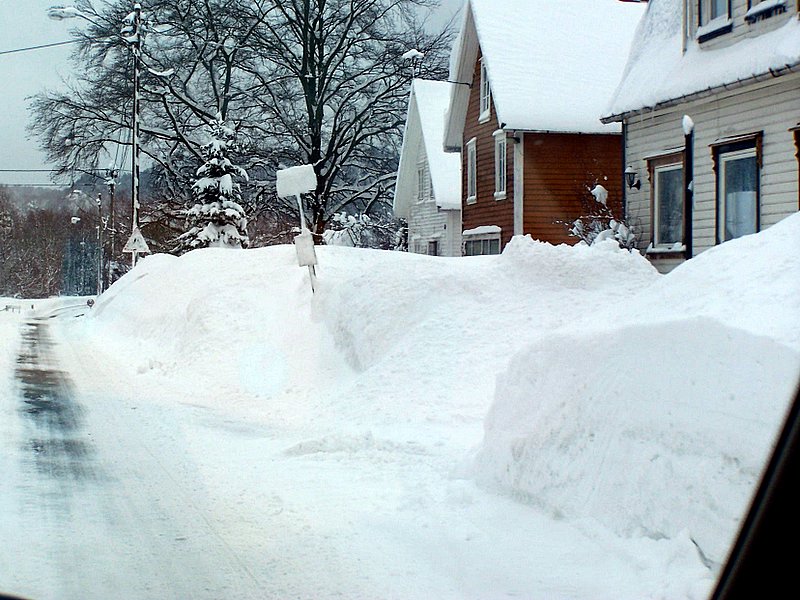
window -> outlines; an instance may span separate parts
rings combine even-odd
[[[431,256],[439,256],[438,241],[434,240],[433,240],[428,242],[428,249],[427,254]]]
[[[755,147],[741,150],[729,152],[720,151],[718,162],[717,189],[719,240],[721,242],[759,231],[759,173]]]
[[[696,33],[697,41],[701,43],[719,36],[729,33],[732,29],[732,22],[730,18],[730,0],[698,0],[697,8],[698,12],[698,20],[699,26]]]
[[[765,20],[775,15],[787,13],[786,3],[785,0],[748,0],[748,10],[745,16],[745,21],[752,24],[758,21]]]
[[[471,204],[476,202],[476,148],[476,141],[474,137],[467,144],[467,196],[466,203]]]
[[[679,164],[668,164],[654,167],[653,188],[653,246],[658,247],[670,247],[683,244],[684,220],[683,165]]]
[[[494,196],[497,201],[506,198],[507,160],[507,140],[505,131],[499,130],[494,132],[495,148],[495,191]]]
[[[427,196],[427,182],[425,166],[423,165],[418,165],[417,172],[417,201],[420,202],[424,201]]]
[[[700,17],[699,21],[701,25],[705,25],[717,19],[727,19],[729,16],[729,0],[700,0],[699,5],[699,13]]]
[[[494,255],[500,254],[500,241],[499,237],[494,237],[492,238],[488,238],[470,239],[465,242],[465,256]]]
[[[481,59],[480,68],[480,107],[479,122],[487,121],[490,115],[491,95],[487,70],[483,59]]]

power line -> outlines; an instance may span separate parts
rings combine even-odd
[[[5,173],[46,173],[57,172],[59,169],[0,169],[0,172]],[[97,168],[81,169],[77,168],[74,170],[81,171],[104,171],[104,169]],[[126,172],[130,172],[130,169],[117,169],[117,171]]]
[[[76,43],[82,40],[76,39],[71,40],[47,44],[7,50],[0,51],[0,55],[3,55],[30,51],[59,46]],[[100,39],[98,38],[92,38],[95,39]]]
[[[0,187],[63,187],[65,188],[70,186],[66,184],[46,183],[0,183]]]

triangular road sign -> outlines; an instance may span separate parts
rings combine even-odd
[[[141,232],[137,226],[133,231],[130,237],[123,248],[123,252],[128,253],[150,253],[150,250]]]

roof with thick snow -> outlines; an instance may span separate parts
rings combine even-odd
[[[682,48],[682,0],[650,0],[647,10],[636,33],[628,63],[619,86],[605,110],[606,120],[618,119],[625,113],[653,108],[664,103],[719,87],[761,76],[766,76],[800,66],[800,21],[794,17],[778,29],[750,38],[744,38],[726,47],[703,48],[694,40],[687,41],[686,53]]]
[[[451,55],[450,80],[473,83],[472,90],[477,93],[479,87],[471,80],[479,45],[488,73],[493,101],[499,124],[504,122],[509,130],[603,133],[619,131],[619,127],[601,124],[600,118],[621,77],[635,30],[644,10],[641,5],[608,0],[467,0],[460,31]],[[448,146],[459,146],[469,88],[457,85],[452,102],[446,141]]]
[[[445,153],[443,142],[445,116],[448,106],[452,86],[449,82],[415,79],[412,83],[397,182],[395,188],[394,211],[402,217],[407,211],[407,199],[413,197],[416,183],[417,151],[421,139],[425,151],[429,167],[434,197],[438,207],[444,210],[459,210],[461,206],[461,165],[460,154]]]

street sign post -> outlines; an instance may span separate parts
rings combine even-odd
[[[132,261],[134,267],[139,254],[151,253],[146,241],[138,227],[135,227],[131,235],[123,248],[123,253],[132,253]]]
[[[298,206],[300,219],[301,233],[295,237],[295,244],[299,266],[308,266],[312,293],[314,293],[316,280],[315,268],[317,261],[314,245],[313,236],[306,224],[301,194],[315,189],[317,185],[317,180],[313,165],[302,165],[279,170],[276,174],[277,179],[276,186],[278,196],[282,198],[295,195]]]

